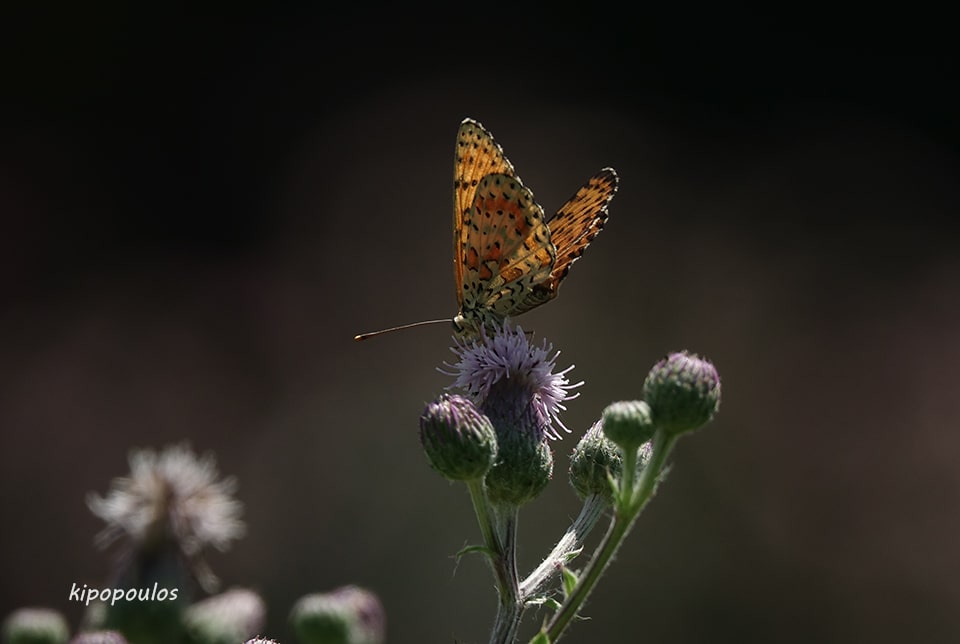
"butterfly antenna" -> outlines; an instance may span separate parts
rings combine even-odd
[[[451,324],[451,319],[437,319],[433,320],[423,321],[397,326],[381,330],[356,335],[354,338],[355,341],[362,341],[379,335],[420,326],[442,323]]]

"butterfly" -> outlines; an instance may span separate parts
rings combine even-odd
[[[508,317],[521,314],[554,298],[571,267],[602,229],[608,217],[607,207],[617,190],[619,178],[613,168],[604,168],[588,180],[548,221],[529,188],[524,185],[492,135],[477,121],[466,117],[459,127],[456,144],[454,171],[453,248],[454,277],[459,311],[452,321],[457,336],[468,338],[477,336],[482,328],[495,329]],[[357,341],[382,333],[442,321],[433,320],[355,336]]]

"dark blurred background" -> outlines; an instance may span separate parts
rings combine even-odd
[[[434,369],[451,358],[448,328],[428,327],[355,345],[353,333],[455,313],[450,253],[453,140],[461,118],[474,116],[492,131],[548,213],[553,211],[592,173],[609,164],[622,176],[609,224],[565,283],[562,297],[520,319],[563,351],[558,361],[587,383],[563,419],[575,432],[556,444],[555,482],[521,517],[521,569],[531,570],[580,507],[565,478],[569,451],[608,402],[638,397],[646,370],[666,351],[686,348],[710,356],[723,375],[724,401],[716,422],[680,443],[669,480],[642,518],[566,641],[777,642],[960,642],[960,411],[956,403],[960,354],[960,259],[954,227],[960,206],[957,74],[948,20],[934,16],[703,12],[688,7],[626,13],[596,2],[569,13],[482,5],[458,17],[351,2],[335,8],[317,3],[193,15],[164,6],[49,6],[3,19],[0,147],[0,509],[5,527],[0,559],[0,614],[23,605],[51,605],[76,622],[81,608],[66,601],[72,583],[101,584],[110,560],[91,546],[100,525],[83,498],[128,471],[127,450],[189,440],[197,451],[215,451],[223,473],[238,476],[250,534],[211,563],[227,585],[251,585],[269,600],[268,635],[292,642],[285,619],[300,595],[354,582],[376,590],[387,607],[389,642],[485,641],[496,603],[490,575],[478,557],[454,565],[453,553],[479,538],[466,492],[429,471],[417,439],[417,415],[451,381]],[[526,635],[543,616],[528,616]]]

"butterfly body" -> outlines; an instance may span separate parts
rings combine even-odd
[[[462,336],[476,336],[482,327],[494,328],[509,316],[521,314],[556,297],[559,286],[572,265],[602,228],[608,216],[607,206],[616,191],[618,179],[614,170],[608,168],[595,175],[568,200],[548,222],[530,190],[523,184],[492,135],[476,121],[464,119],[458,132],[454,178],[454,273],[460,310],[453,321],[455,330]]]

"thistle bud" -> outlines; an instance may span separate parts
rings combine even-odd
[[[598,495],[609,501],[613,498],[609,477],[619,478],[622,467],[622,456],[616,445],[605,436],[603,430],[603,420],[595,423],[580,440],[571,456],[569,475],[571,484],[582,499],[592,495]]]
[[[116,631],[110,631],[98,630],[96,631],[89,631],[77,634],[74,638],[70,640],[70,644],[128,644],[128,640],[123,635]]]
[[[420,437],[421,443],[433,468],[449,480],[474,480],[483,477],[491,467],[497,454],[497,443],[495,433],[489,419],[477,410],[473,403],[461,396],[444,394],[436,401],[427,405],[420,419]]]
[[[11,644],[63,644],[67,642],[69,635],[68,626],[63,616],[58,612],[51,609],[41,608],[22,608],[11,613],[4,622],[2,630],[4,642]]]
[[[651,409],[645,401],[623,401],[610,404],[603,412],[602,427],[605,436],[624,450],[635,450],[652,437],[655,429],[651,419]]]
[[[355,586],[347,586],[328,593],[307,595],[297,602],[292,611],[291,618],[299,640],[305,644],[379,644],[384,641],[385,619],[383,608],[378,598],[371,592]]]
[[[720,379],[716,369],[712,363],[694,354],[681,352],[670,354],[655,365],[648,374],[643,386],[644,398],[650,406],[654,422],[668,433],[677,434],[697,429],[710,421],[719,408],[721,391]]]
[[[485,482],[489,499],[494,504],[520,506],[535,498],[541,493],[552,478],[553,466],[553,454],[545,440],[531,440],[530,435],[514,434],[501,439],[500,454],[495,464],[485,478]]]
[[[231,642],[242,641],[255,635],[263,628],[266,617],[266,607],[264,601],[254,591],[238,588],[234,588],[191,605],[185,612],[183,619],[186,630],[194,642]]]

